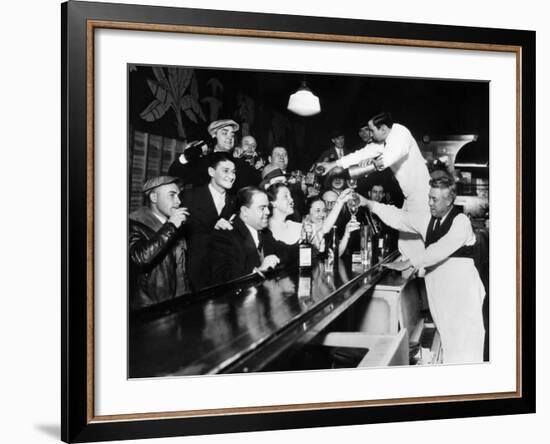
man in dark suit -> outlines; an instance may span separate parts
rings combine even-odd
[[[234,197],[229,193],[236,179],[234,159],[227,153],[217,152],[209,156],[210,164],[208,168],[210,179],[209,184],[184,193],[182,200],[190,215],[186,227],[186,233],[189,243],[188,274],[194,291],[201,289],[207,284],[207,276],[204,272],[205,266],[204,262],[210,237],[215,230],[233,230],[230,220],[234,213]]]
[[[332,146],[328,149],[322,152],[318,158],[317,162],[330,162],[335,161],[341,158],[346,155],[351,151],[345,148],[345,136],[342,130],[337,129],[332,131],[331,136],[331,140]]]
[[[276,266],[279,262],[279,258],[273,254],[264,257],[261,239],[263,230],[268,226],[269,204],[266,193],[254,187],[246,187],[238,191],[235,204],[238,214],[233,221],[233,230],[217,230],[210,238],[208,246],[208,265],[210,272],[210,284],[219,284],[229,281],[256,271],[265,271]]]

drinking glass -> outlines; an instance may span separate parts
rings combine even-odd
[[[358,195],[355,193],[353,193],[351,198],[347,201],[347,205],[349,212],[350,210],[351,218],[354,222],[355,221],[357,220],[356,215],[360,204],[360,200]]]

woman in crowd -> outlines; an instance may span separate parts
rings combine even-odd
[[[267,232],[264,236],[264,250],[266,254],[274,254],[278,256],[281,264],[285,265],[292,264],[296,264],[298,260],[298,246],[302,230],[302,224],[288,219],[294,212],[294,202],[289,189],[285,183],[275,183],[266,190],[271,207],[271,215],[269,221]]]
[[[303,223],[311,223],[313,228],[314,244],[320,251],[324,251],[324,237],[335,224],[345,204],[352,196],[352,189],[345,189],[338,197],[335,202],[333,207],[327,215],[326,204],[320,197],[311,198],[307,203],[307,215]],[[350,238],[350,234],[360,228],[360,223],[356,220],[348,220],[339,243],[339,256],[342,256],[346,250]]]

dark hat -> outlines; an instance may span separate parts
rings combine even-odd
[[[330,131],[330,138],[331,140],[338,137],[343,136],[345,136],[345,131],[341,128],[335,128]]]
[[[224,127],[229,126],[233,127],[234,131],[238,131],[240,127],[238,123],[231,119],[223,119],[221,120],[217,120],[210,123],[208,127],[208,131],[211,137],[214,138],[217,131],[218,130]]]
[[[157,187],[173,183],[179,182],[179,178],[171,176],[157,176],[149,179],[144,183],[143,188],[143,192],[145,193],[150,191]]]
[[[275,168],[267,173],[263,178],[263,179],[260,184],[260,189],[264,190],[270,185],[270,181],[273,179],[280,177],[288,178],[289,176],[290,175],[284,173],[280,168]]]
[[[331,184],[332,181],[337,178],[341,178],[345,180],[349,177],[344,168],[340,167],[336,167],[332,169],[325,175],[323,186],[324,185],[325,188],[330,188]]]
[[[268,163],[263,169],[261,175],[263,180],[269,173],[270,173],[275,170],[281,170],[274,164]]]

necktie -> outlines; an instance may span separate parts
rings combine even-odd
[[[258,244],[257,248],[260,259],[260,261],[263,261],[264,257],[263,250],[263,239],[262,232],[260,231],[258,231]]]
[[[435,218],[435,221],[433,231],[435,232],[439,229],[441,220],[441,218]]]

